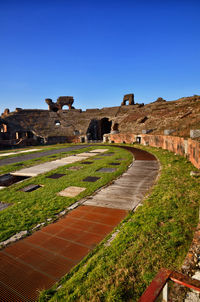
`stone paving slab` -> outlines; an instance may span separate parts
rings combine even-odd
[[[85,182],[95,182],[101,178],[99,177],[95,177],[89,176],[85,178],[82,180]]]
[[[86,189],[87,188],[81,187],[71,186],[69,187],[68,187],[62,191],[58,193],[58,195],[66,197],[74,197],[78,195]]]
[[[107,149],[97,149],[89,151],[91,153],[103,153],[109,150]]]
[[[65,157],[58,160],[55,160],[56,163],[61,163],[63,165],[64,164],[68,164],[76,162],[80,160],[81,159],[76,158],[78,157],[72,156],[68,156],[70,157]],[[83,158],[85,158],[84,156]]]
[[[96,155],[98,153],[81,153],[80,155],[74,156],[70,156],[59,159],[41,164],[31,167],[22,169],[18,171],[10,173],[10,174],[14,175],[23,176],[36,176],[40,174],[45,173],[64,165],[69,164],[83,160]]]
[[[57,168],[66,164],[66,163],[59,161],[52,161],[54,162],[49,162],[42,164],[27,168],[22,169],[18,171],[10,173],[13,175],[24,176],[34,176],[32,177],[39,175],[39,174],[49,172],[49,171]]]
[[[67,174],[55,173],[54,174],[47,176],[47,178],[54,179],[58,179],[66,175]]]
[[[0,211],[1,211],[12,205],[11,203],[4,203],[0,202]]]
[[[159,167],[158,163],[154,161],[136,160],[128,170],[123,176],[118,179],[112,184],[108,187],[104,188],[95,195],[87,200],[84,204],[89,205],[99,206],[113,208],[118,208],[128,210],[132,210],[141,202],[145,195],[153,184],[157,176]]]
[[[21,189],[20,190],[20,191],[27,192],[31,192],[40,188],[42,186],[39,185],[31,184]]]
[[[76,157],[84,157],[88,158],[93,156],[98,155],[98,153],[92,152],[93,153],[88,152],[84,152],[84,153],[77,154]]]
[[[28,150],[14,152],[4,153],[0,153],[0,157],[5,156],[14,155],[24,153],[33,152],[41,150],[42,149],[32,149]]]

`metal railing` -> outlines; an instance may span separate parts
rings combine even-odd
[[[147,288],[141,297],[138,302],[154,302],[159,296],[162,292],[162,300],[163,302],[167,302],[168,300],[168,281],[172,281],[179,284],[189,288],[200,292],[200,281],[189,277],[175,271],[173,271],[166,269],[161,269],[154,279],[153,279],[151,283]]]

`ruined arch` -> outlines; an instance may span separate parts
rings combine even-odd
[[[123,100],[121,104],[121,106],[123,106],[127,104],[128,102],[128,105],[134,105],[134,94],[126,94],[125,96],[124,94]]]

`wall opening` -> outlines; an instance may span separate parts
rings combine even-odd
[[[2,133],[6,133],[8,131],[7,126],[6,124],[2,124],[0,130]]]
[[[111,128],[112,122],[111,120],[110,122],[108,118],[104,118],[100,120],[100,134],[99,132],[100,139],[101,141],[103,139],[103,135],[106,134],[107,134],[111,132]]]
[[[69,110],[69,106],[68,105],[64,105],[62,108],[62,110]]]
[[[92,119],[90,122],[89,126],[87,130],[87,136],[89,140],[98,140],[99,136],[98,134],[99,126],[99,121],[95,119]]]
[[[93,119],[91,121],[88,128],[87,132],[87,136],[89,140],[103,140],[103,135],[109,133],[110,133],[111,129],[112,121],[108,121],[110,120],[107,118],[102,118],[101,120]]]
[[[117,123],[115,123],[113,127],[113,131],[119,131],[119,124]]]
[[[34,136],[33,132],[31,131],[27,131],[26,133],[26,137],[29,138],[33,138]]]
[[[136,142],[139,144],[141,144],[141,137],[136,137]]]
[[[56,120],[55,122],[55,126],[60,126],[61,124],[59,120]]]
[[[24,136],[22,131],[17,131],[15,134],[15,139],[18,139],[16,140],[23,138],[23,136]]]

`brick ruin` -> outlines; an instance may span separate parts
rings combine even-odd
[[[84,111],[73,107],[74,100],[72,96],[59,97],[55,103],[50,99],[45,100],[48,106],[48,110],[30,109],[26,109],[16,108],[14,112],[11,112],[6,108],[0,118],[0,147],[31,145],[42,143],[84,142],[91,141],[102,141],[104,136],[105,141],[107,135],[120,133],[122,136],[128,133],[141,134],[164,135],[162,134],[167,133],[173,136],[189,137],[191,129],[200,129],[200,96],[187,97],[174,101],[165,101],[162,97],[147,105],[135,103],[133,94],[129,94],[124,96],[123,100],[120,106],[97,109],[88,109]],[[62,107],[68,106],[67,110]]]

